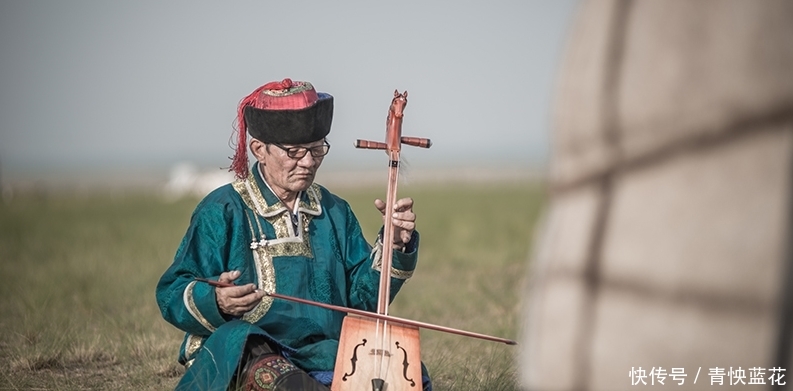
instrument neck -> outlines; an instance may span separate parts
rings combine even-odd
[[[384,228],[382,240],[383,251],[382,252],[382,263],[379,290],[377,314],[388,315],[388,308],[390,300],[390,293],[391,271],[393,260],[393,243],[394,237],[393,214],[394,212],[393,207],[396,202],[397,184],[399,168],[399,150],[389,150],[389,179],[385,203],[384,218]]]

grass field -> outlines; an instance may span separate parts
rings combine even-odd
[[[162,272],[168,267],[198,199],[167,202],[156,196],[133,192],[126,194],[86,196],[42,194],[20,195],[0,206],[0,390],[171,390],[183,372],[176,358],[183,334],[162,320],[154,298],[154,288]],[[400,185],[400,196],[411,196],[416,200],[417,225],[422,235],[419,268],[397,298],[389,313],[397,316],[515,339],[518,333],[521,284],[525,277],[532,229],[544,202],[541,186],[526,184],[474,186]],[[436,390],[516,390],[514,347],[426,330],[422,332],[422,359],[430,370]],[[337,191],[352,204],[370,242],[381,223],[371,200],[383,196],[384,190],[357,190]]]

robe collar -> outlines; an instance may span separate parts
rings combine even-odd
[[[265,182],[262,174],[259,169],[259,163],[254,163],[249,176],[246,180],[250,186],[250,191],[259,195],[253,194],[252,201],[256,204],[253,209],[258,213],[264,217],[268,217],[280,214],[286,211],[291,212],[281,200],[271,191],[269,186]],[[307,190],[300,193],[297,202],[297,212],[303,212],[310,215],[317,216],[321,215],[322,211],[320,203],[320,193],[318,184],[312,183]]]

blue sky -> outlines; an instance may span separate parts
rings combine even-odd
[[[335,95],[335,116],[330,138],[333,148],[322,169],[380,164],[384,158],[373,151],[354,150],[354,139],[382,139],[386,112],[394,89],[410,91],[402,134],[433,138],[434,146],[429,150],[405,150],[404,155],[415,168],[493,165],[530,166],[543,164],[548,156],[551,99],[556,72],[576,1],[406,1],[390,2],[358,1],[240,1],[218,2],[156,1],[114,2],[74,0],[70,1],[0,1],[0,168],[4,177],[73,174],[96,169],[166,168],[183,160],[209,167],[228,166],[229,144],[237,102],[261,84],[286,77],[311,81],[318,90]]]

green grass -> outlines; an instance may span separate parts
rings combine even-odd
[[[83,196],[34,194],[18,196],[0,207],[0,390],[171,390],[184,371],[175,361],[183,334],[162,320],[154,298],[154,287],[162,272],[167,268],[187,226],[196,198],[167,203],[154,195],[136,194]],[[400,196],[410,195],[416,201],[417,224],[422,237],[418,270],[397,298],[389,313],[396,316],[515,339],[518,331],[519,290],[525,274],[532,228],[543,202],[542,189],[532,184],[490,186],[400,186]],[[514,347],[426,330],[422,332],[422,358],[432,374],[436,390],[516,390]],[[384,190],[344,190],[337,193],[352,203],[368,239],[372,238],[382,222],[371,201],[384,195]]]

